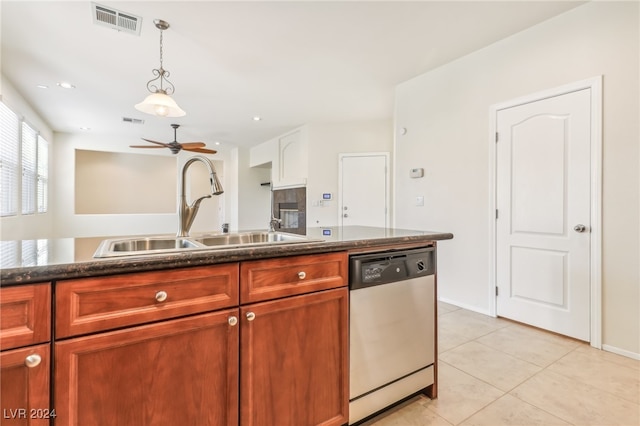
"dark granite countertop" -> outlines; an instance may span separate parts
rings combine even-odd
[[[94,258],[93,255],[102,240],[116,237],[110,236],[10,241],[0,241],[0,285],[4,286],[51,281],[55,280],[122,273],[167,269],[247,260],[368,248],[379,248],[384,251],[386,246],[410,243],[418,243],[449,239],[453,238],[452,233],[354,226],[349,227],[309,228],[307,236],[315,241],[291,244],[277,244],[262,246],[251,246],[236,248],[220,248],[183,252],[102,258]],[[22,259],[23,246],[37,247],[37,255],[29,259]]]

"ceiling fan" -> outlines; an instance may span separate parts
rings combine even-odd
[[[177,143],[177,129],[181,126],[177,124],[171,124],[171,126],[174,130],[174,141],[169,143],[165,143],[143,138],[141,139],[157,145],[131,145],[132,148],[169,148],[173,154],[177,154],[181,150],[196,152],[201,153],[214,154],[218,151],[204,148],[206,144],[202,142],[195,142]]]

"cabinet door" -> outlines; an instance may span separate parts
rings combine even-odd
[[[0,356],[0,397],[2,412],[0,420],[0,425],[9,425],[13,426],[22,425],[49,425],[49,419],[56,414],[51,410],[49,394],[50,356],[50,349],[49,344],[35,346],[2,352]]]
[[[295,180],[301,180],[307,177],[307,157],[306,147],[300,131],[297,131],[280,138],[279,141],[280,163],[280,169],[279,180],[285,182]]]
[[[55,343],[55,398],[58,417],[57,423],[63,425],[134,425],[139,426],[162,425],[238,425],[238,343],[237,309],[218,312],[77,338]]]
[[[51,332],[51,287],[49,283],[2,288],[0,290],[0,350],[10,349],[49,341]]]
[[[251,305],[241,308],[241,426],[293,426],[338,425],[347,424],[348,417],[348,288],[331,290]]]

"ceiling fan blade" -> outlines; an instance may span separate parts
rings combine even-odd
[[[150,145],[131,145],[128,147],[137,148],[167,148],[163,146]]]
[[[184,150],[194,152],[205,153],[209,154],[213,154],[218,153],[216,152],[218,151],[209,149],[201,148],[183,148]]]
[[[160,145],[167,148],[168,144],[152,140],[143,138],[141,138],[141,139],[146,141],[152,143]]]
[[[201,148],[206,146],[206,144],[202,142],[189,142],[185,143],[180,143],[181,146],[182,144],[183,149],[188,148]]]

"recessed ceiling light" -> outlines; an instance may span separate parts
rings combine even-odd
[[[72,84],[67,82],[58,82],[57,85],[62,88],[67,89],[74,89],[75,87],[76,86]]]
[[[259,116],[254,116],[253,119],[255,121],[260,121],[263,119]]]
[[[44,89],[48,89],[49,87],[48,85],[40,84],[36,85],[37,88]]]
[[[220,145],[220,142],[215,142],[215,145]]]
[[[80,127],[80,130],[84,131],[88,131],[92,129],[89,127]]]

